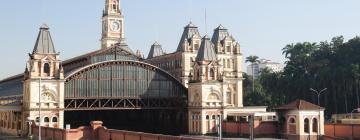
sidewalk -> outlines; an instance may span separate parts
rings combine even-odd
[[[12,136],[0,133],[0,140],[26,140],[26,138],[24,138],[16,136]]]

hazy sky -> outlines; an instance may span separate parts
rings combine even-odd
[[[129,45],[135,52],[138,48],[147,56],[150,46],[155,40],[159,41],[167,52],[173,52],[177,47],[184,26],[191,20],[198,26],[202,35],[208,34],[212,35],[213,29],[217,27],[220,23],[227,27],[232,35],[241,43],[241,49],[244,56],[254,55],[280,62],[286,61],[280,50],[288,43],[306,41],[319,41],[328,40],[335,36],[342,35],[348,39],[360,34],[360,0],[354,0],[245,0],[121,0],[121,6],[125,19],[125,35]],[[49,25],[53,40],[57,51],[61,53],[60,59],[64,60],[88,52],[100,49],[101,21],[101,15],[105,0],[3,0],[0,5],[0,79],[23,72],[28,58],[28,53],[32,51],[40,25],[45,23]],[[207,9],[207,19],[208,27],[206,32],[205,19],[205,9]]]

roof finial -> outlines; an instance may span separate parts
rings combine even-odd
[[[44,23],[43,25],[42,23],[42,27],[41,25],[40,29],[44,29],[48,30],[49,29],[48,25]]]

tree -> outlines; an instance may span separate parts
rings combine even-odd
[[[249,62],[251,63],[252,75],[252,90],[254,93],[254,86],[255,88],[254,79],[255,81],[254,72],[254,65],[257,63],[259,63],[259,59],[258,61],[259,57],[257,56],[250,56],[246,57],[246,62],[245,60],[246,63]]]
[[[345,42],[343,36],[331,38],[331,41],[324,41],[317,43],[304,42],[300,43],[293,43],[285,46],[282,50],[287,60],[286,65],[283,72],[272,73],[267,70],[262,70],[260,76],[256,81],[252,81],[255,88],[252,93],[257,93],[245,95],[245,97],[256,104],[259,97],[266,98],[263,102],[268,102],[267,106],[275,106],[290,102],[291,101],[297,99],[302,99],[310,101],[316,104],[317,100],[317,96],[313,94],[309,91],[309,88],[319,89],[328,88],[325,94],[320,97],[321,106],[326,107],[326,114],[329,115],[335,113],[349,113],[350,110],[360,107],[360,38],[356,37]],[[251,62],[252,60],[250,56],[246,62]]]

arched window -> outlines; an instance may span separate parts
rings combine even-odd
[[[195,50],[198,50],[199,48],[199,44],[195,44],[194,46]]]
[[[200,79],[200,70],[197,70],[197,78]]]
[[[212,119],[215,120],[216,118],[216,116],[214,115],[212,115]]]
[[[232,65],[235,69],[236,66],[235,61],[235,59],[232,59]]]
[[[295,124],[296,122],[294,118],[290,118],[289,121],[290,124]]]
[[[313,118],[312,123],[312,131],[314,132],[318,132],[318,122],[316,118]]]
[[[215,93],[210,93],[212,94],[208,95],[207,100],[220,100],[219,96]]]
[[[227,92],[226,95],[226,102],[227,104],[231,104],[231,92]]]
[[[304,131],[305,133],[309,133],[310,123],[309,124],[309,120],[310,119],[306,118],[304,120]]]
[[[223,60],[223,65],[224,69],[226,65],[226,60],[224,58]]]
[[[112,7],[114,12],[115,11],[117,10],[117,5],[116,7],[117,3],[116,1],[113,1],[113,7]]]
[[[43,68],[44,73],[48,75],[49,77],[50,71],[50,67],[49,63],[45,63],[44,66],[44,70]]]
[[[210,119],[209,115],[206,115],[206,120],[209,120]]]
[[[230,60],[231,59],[228,59],[227,62],[227,68],[230,68],[230,63],[231,65]]]
[[[40,118],[38,117],[37,116],[35,121],[38,122],[40,121]]]
[[[45,123],[48,123],[49,122],[49,118],[47,117],[45,117],[44,120]]]
[[[213,80],[214,79],[215,73],[214,74],[214,69],[212,67],[210,70],[210,76]]]
[[[231,52],[231,46],[227,46],[226,49],[227,47],[227,52]]]
[[[57,117],[53,117],[52,120],[52,122],[58,122],[58,121]]]

